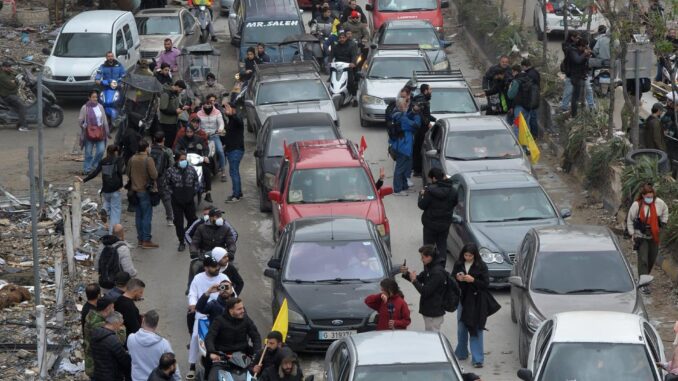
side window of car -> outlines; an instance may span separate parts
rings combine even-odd
[[[528,263],[532,262],[528,257],[530,252],[533,240],[532,236],[529,234],[527,234],[520,249],[518,257],[518,263],[520,264],[522,271],[522,275],[525,276],[528,274]]]
[[[340,357],[340,367],[341,367],[339,376],[337,379],[340,381],[348,381],[350,374],[351,370],[350,363],[350,356],[347,347],[344,345],[342,345]]]
[[[432,136],[433,144],[434,148],[439,150],[442,149],[443,133],[443,128],[441,125],[437,125],[433,128],[435,128],[434,133]]]
[[[127,46],[128,49],[132,49],[134,45],[133,40],[132,32],[130,28],[129,24],[125,24],[123,27],[124,36]]]
[[[466,198],[465,188],[460,182],[457,188],[457,205],[456,205],[454,210],[454,214],[457,214],[458,216],[465,217],[465,196]]]
[[[534,366],[535,371],[541,362],[542,364],[543,357],[545,356],[552,333],[553,327],[553,320],[548,320],[541,329],[537,338],[536,349],[534,360]]]
[[[344,364],[345,357],[347,354],[347,349],[345,344],[340,344],[336,349],[332,357],[331,364],[331,371],[333,375],[333,379],[338,379],[341,373],[342,368]]]
[[[648,323],[643,323],[643,329],[645,338],[651,351],[654,363],[661,361],[660,349],[655,335],[655,331],[652,328]]]
[[[118,30],[116,34],[115,46],[116,48],[116,56],[120,55],[119,52],[123,51],[125,48],[125,43],[122,30]]]
[[[283,194],[285,190],[286,184],[285,185],[289,170],[289,160],[284,159],[282,165],[281,165],[279,181],[279,190],[281,194]]]
[[[195,21],[194,19],[189,12],[183,12],[182,15],[182,21],[184,29],[184,33],[193,29]]]

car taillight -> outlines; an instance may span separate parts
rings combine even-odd
[[[549,13],[555,13],[555,11],[554,7],[552,3],[549,2],[545,4],[546,12]]]

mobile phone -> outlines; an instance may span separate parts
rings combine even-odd
[[[459,276],[463,276],[465,274],[463,272],[459,272],[455,275]]]
[[[405,258],[402,266],[406,266],[406,261],[407,261]]]

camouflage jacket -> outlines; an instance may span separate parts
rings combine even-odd
[[[85,372],[89,377],[93,377],[94,366],[93,359],[90,350],[90,345],[91,335],[94,330],[105,325],[105,318],[98,312],[92,309],[86,316],[83,334],[83,347],[85,355]],[[124,325],[116,334],[121,343],[125,346],[126,340],[126,331]]]

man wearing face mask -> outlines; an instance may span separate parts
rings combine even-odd
[[[214,208],[209,212],[209,222],[199,226],[194,235],[191,244],[191,256],[195,257],[202,253],[213,250],[216,246],[226,248],[229,253],[234,257],[236,250],[236,245],[238,234],[236,230],[226,221],[222,217],[222,211],[218,209]]]
[[[203,174],[202,178],[205,186],[205,195],[204,200],[207,202],[212,202],[211,193],[211,177],[209,174],[209,147],[207,141],[203,137],[198,134],[198,130],[204,132],[200,127],[200,118],[192,115],[190,125],[185,130],[185,135],[178,139],[174,147],[176,151],[184,151],[186,154],[191,153],[197,154],[203,157],[203,163],[201,164],[203,168]]]
[[[184,242],[190,246],[192,242],[193,238],[198,227],[205,223],[209,221],[209,212],[212,208],[212,206],[205,206],[203,209],[202,214],[186,229],[184,237]]]
[[[217,97],[215,94],[210,94],[206,96],[205,102],[197,113],[198,118],[200,118],[202,128],[204,129],[208,136],[208,140],[214,143],[218,161],[218,171],[222,182],[226,182],[226,176],[224,172],[225,162],[226,161],[222,143],[220,137],[225,134],[224,125],[224,120],[221,112],[218,108],[214,107]],[[206,176],[210,175],[208,171]]]
[[[175,155],[175,165],[169,168],[166,175],[167,188],[171,195],[171,200],[174,219],[173,221],[177,238],[179,242],[178,251],[181,252],[185,250],[184,236],[185,232],[184,226],[184,218],[189,226],[195,221],[196,217],[194,198],[199,189],[198,175],[194,168],[188,165],[185,152],[177,152]]]
[[[227,92],[224,86],[216,81],[216,76],[212,73],[208,73],[206,76],[206,82],[198,87],[198,92],[202,99],[206,98],[208,94],[215,94],[217,97],[222,98],[226,95]]]

